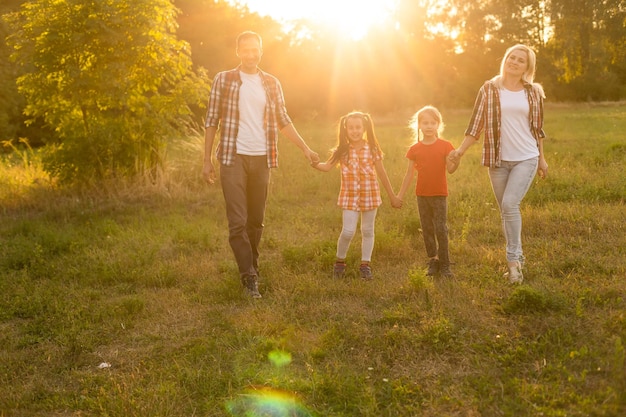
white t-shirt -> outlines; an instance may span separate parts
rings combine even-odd
[[[536,140],[530,130],[529,113],[530,109],[525,90],[513,92],[503,88],[500,92],[501,118],[501,159],[504,161],[522,161],[539,156],[539,152]]]
[[[264,125],[264,117],[266,102],[266,95],[261,78],[259,74],[247,74],[240,71],[242,83],[239,94],[239,124],[238,135],[236,141],[237,153],[242,155],[257,156],[267,154],[267,143]]]

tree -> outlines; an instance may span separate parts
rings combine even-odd
[[[52,175],[66,181],[89,181],[110,177],[155,174],[163,162],[167,139],[177,137],[191,122],[190,105],[206,100],[208,84],[192,72],[189,46],[176,38],[176,9],[169,0],[136,0],[132,2],[113,0],[35,0],[24,4],[9,20],[14,33],[7,38],[14,49],[13,57],[23,74],[18,79],[18,89],[26,98],[26,114],[33,118],[40,117],[57,131],[58,141],[52,144],[44,166]]]
[[[550,0],[550,15],[553,23],[554,35],[546,45],[546,51],[549,59],[552,76],[551,82],[559,87],[554,89],[558,100],[617,100],[626,96],[626,66],[624,66],[624,58],[626,50],[626,2],[622,0],[603,0],[599,1],[583,0]]]
[[[17,77],[16,70],[9,59],[11,51],[5,41],[5,39],[9,32],[8,26],[4,20],[0,18],[0,91],[2,91],[2,95],[0,95],[0,141],[10,140],[14,139],[18,136],[19,128],[19,124],[17,121],[20,117],[20,112],[24,105],[22,97],[19,96],[15,83]],[[0,16],[19,8],[19,1],[13,0],[0,5]]]

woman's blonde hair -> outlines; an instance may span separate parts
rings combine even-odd
[[[500,73],[493,80],[500,89],[502,86],[502,79],[504,75],[506,62],[511,53],[518,50],[526,52],[528,65],[526,70],[522,75],[521,79],[526,83],[530,84],[537,93],[543,98],[545,98],[545,94],[543,88],[539,83],[535,83],[534,79],[536,68],[536,54],[531,48],[523,44],[517,44],[507,49],[501,62],[500,69]]]
[[[423,116],[428,115],[434,118],[439,124],[437,130],[437,135],[440,136],[443,132],[445,127],[442,116],[438,109],[436,107],[428,105],[423,107],[419,110],[410,118],[409,123],[409,127],[413,134],[413,138],[416,143],[423,139],[423,135],[419,128],[419,123]]]

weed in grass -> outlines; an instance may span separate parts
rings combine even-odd
[[[502,308],[506,313],[511,314],[542,313],[550,310],[555,311],[561,310],[564,305],[563,300],[556,295],[541,291],[529,286],[524,285],[515,288],[504,302]]]
[[[614,346],[611,359],[609,365],[609,372],[611,375],[615,385],[616,390],[621,396],[621,401],[626,400],[626,350],[624,347],[622,338],[618,336],[613,337],[614,342]]]
[[[282,249],[282,262],[293,272],[299,274],[314,270],[330,271],[335,260],[336,242],[326,241],[318,241],[296,246],[289,246]]]
[[[454,325],[448,317],[437,317],[435,318],[427,318],[423,326],[423,334],[421,338],[423,344],[427,346],[435,352],[443,353],[448,349],[452,348],[454,341],[456,330]]]
[[[427,276],[423,269],[411,269],[408,274],[409,282],[414,289],[421,292],[425,293],[426,297],[428,297],[428,292],[433,290],[434,284],[432,278]]]

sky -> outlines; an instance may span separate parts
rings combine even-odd
[[[393,8],[396,0],[316,0],[308,1],[286,0],[239,0],[239,3],[247,5],[251,11],[270,16],[277,20],[289,20],[305,18],[321,23],[327,24],[337,27],[342,32],[354,38],[362,37],[367,33],[368,29],[390,13]]]

